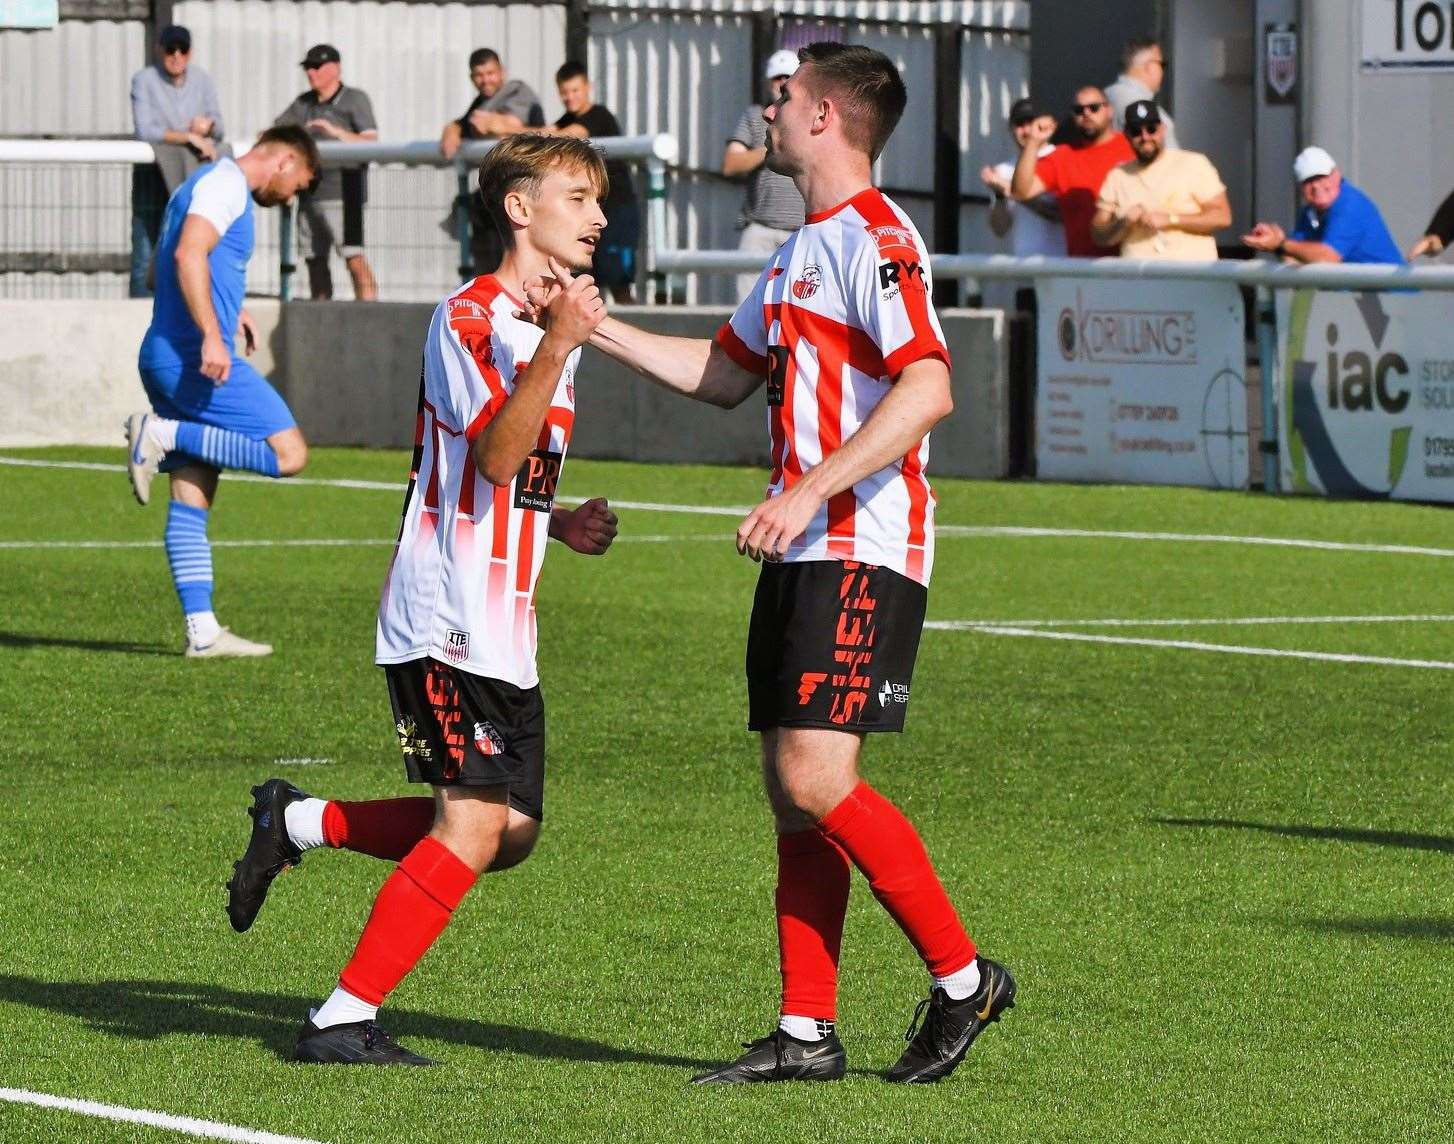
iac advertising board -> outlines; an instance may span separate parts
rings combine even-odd
[[[1046,279],[1036,285],[1039,310],[1036,416],[1037,477],[1049,480],[1142,483],[1245,489],[1250,481],[1243,309],[1239,289],[1231,283]]]
[[[1363,498],[1454,502],[1454,344],[1450,338],[1449,295],[1440,293],[1363,293],[1298,290],[1277,292],[1280,463],[1283,489],[1294,492]]]

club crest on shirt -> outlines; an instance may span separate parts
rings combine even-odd
[[[477,722],[474,726],[474,742],[479,753],[486,756],[491,756],[506,753],[506,744],[503,738],[490,722]]]
[[[804,300],[811,298],[819,291],[822,283],[822,269],[814,263],[804,266],[800,277],[792,283],[792,294],[795,299]]]
[[[445,658],[455,663],[463,662],[469,657],[469,633],[452,629],[447,631],[442,649]]]

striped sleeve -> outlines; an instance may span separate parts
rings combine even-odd
[[[858,324],[876,344],[884,360],[885,373],[892,381],[912,362],[934,357],[949,367],[951,363],[941,327],[931,300],[932,285],[928,260],[920,237],[879,199],[880,218],[876,209],[866,212],[867,231],[851,262],[850,290]]]
[[[715,340],[731,360],[745,370],[759,376],[765,376],[768,370],[767,351],[767,330],[764,305],[766,286],[770,276],[782,272],[771,264],[759,276],[752,290],[742,301],[731,317],[719,330]]]
[[[449,427],[456,432],[463,431],[471,442],[475,439],[503,405],[511,391],[504,379],[500,366],[507,363],[508,351],[496,335],[488,310],[472,299],[458,296],[445,301],[437,326],[436,349],[442,369],[436,378],[426,380],[437,416],[452,422]]]

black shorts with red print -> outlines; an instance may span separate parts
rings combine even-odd
[[[524,690],[504,681],[473,675],[427,657],[398,664],[384,665],[396,730],[410,781],[440,786],[475,786],[508,785],[510,806],[539,821],[543,816],[545,718],[543,700],[538,686]]]
[[[855,732],[902,731],[910,695],[910,684],[926,610],[927,588],[886,567],[850,561],[821,561],[764,564],[759,578],[749,630],[746,663],[749,698],[749,729],[758,731],[780,727],[828,728]]]

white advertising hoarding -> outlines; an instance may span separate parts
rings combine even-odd
[[[1363,68],[1386,70],[1454,70],[1454,9],[1447,0],[1361,0],[1361,58]]]
[[[1454,344],[1450,338],[1450,297],[1442,293],[1396,293],[1290,290],[1277,292],[1278,376],[1280,387],[1279,436],[1281,486],[1285,491],[1363,498],[1454,502]]]
[[[1039,479],[1161,484],[1243,489],[1250,483],[1243,306],[1238,288],[1232,283],[1043,279],[1037,284],[1038,320],[1036,419],[1036,466]]]

